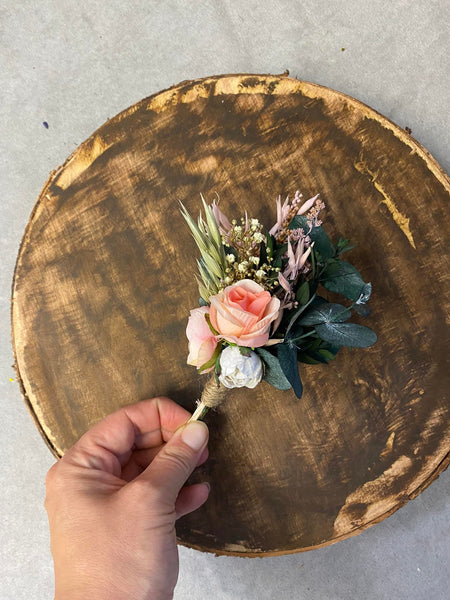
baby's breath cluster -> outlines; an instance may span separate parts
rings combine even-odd
[[[231,285],[236,282],[245,279],[252,279],[268,290],[273,289],[277,284],[278,269],[272,267],[273,257],[268,253],[266,261],[262,263],[260,253],[261,243],[265,241],[265,236],[262,232],[263,228],[262,224],[256,219],[241,218],[239,224],[236,219],[232,220],[230,230],[222,238],[226,251],[227,266],[225,270],[226,275],[222,282],[224,287]]]

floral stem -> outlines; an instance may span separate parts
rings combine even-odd
[[[202,420],[204,416],[205,416],[209,409],[202,401],[199,401],[196,409],[188,421],[188,423],[193,421]]]

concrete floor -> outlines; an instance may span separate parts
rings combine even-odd
[[[0,224],[0,390],[3,415],[0,425],[3,456],[0,487],[1,535],[0,600],[52,598],[53,576],[46,517],[43,507],[45,474],[54,460],[37,432],[21,398],[12,365],[9,316],[11,279],[20,240],[36,199],[50,171],[61,164],[70,153],[104,121],[140,99],[184,79],[231,72],[280,73],[288,68],[293,76],[326,85],[360,99],[412,133],[449,173],[449,143],[450,85],[448,75],[450,5],[443,0],[290,0],[211,0],[195,1],[40,0],[0,0],[0,128],[0,177],[4,212]],[[415,600],[448,598],[450,542],[450,473],[446,472],[427,490],[387,520],[354,538],[314,552],[262,560],[216,557],[181,548],[181,569],[176,598],[229,600],[242,599],[378,600],[388,598]]]

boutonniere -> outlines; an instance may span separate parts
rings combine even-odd
[[[239,387],[255,388],[262,380],[280,390],[292,389],[297,397],[301,399],[303,388],[298,363],[315,365],[332,361],[342,346],[365,348],[376,342],[376,335],[370,328],[349,321],[354,311],[363,316],[370,314],[367,304],[371,294],[371,283],[365,283],[357,269],[341,256],[352,248],[348,239],[341,238],[333,244],[324,229],[319,214],[325,207],[318,195],[305,201],[297,190],[293,200],[277,198],[277,221],[267,232],[257,219],[246,216],[229,221],[215,201],[209,206],[202,197],[204,213],[195,221],[182,204],[182,212],[200,252],[198,267],[199,308],[191,309],[186,331],[189,344],[188,363],[209,378],[192,419],[202,418],[208,409],[217,406],[226,396],[227,389]],[[345,304],[331,302],[323,295],[327,290],[341,295],[347,300]]]

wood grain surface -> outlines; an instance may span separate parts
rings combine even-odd
[[[369,324],[378,334],[378,343],[368,350],[342,350],[330,366],[301,366],[305,392],[299,401],[291,391],[279,392],[267,385],[231,392],[221,411],[206,417],[211,430],[210,459],[191,479],[211,481],[212,491],[206,506],[177,522],[180,543],[216,553],[252,556],[289,553],[332,543],[382,520],[420,492],[448,465],[450,451],[448,329],[449,181],[435,161],[411,136],[360,102],[329,89],[280,75],[229,75],[184,82],[138,103],[102,125],[48,180],[34,208],[21,245],[14,276],[12,306],[13,344],[23,395],[39,429],[55,455],[60,456],[96,421],[123,405],[157,395],[167,395],[191,410],[205,380],[186,364],[187,346],[185,331],[189,309],[197,307],[198,291],[194,280],[196,247],[179,212],[180,199],[194,215],[200,209],[200,192],[211,202],[218,193],[223,212],[238,217],[246,210],[270,228],[275,218],[275,198],[301,191],[306,198],[319,191],[326,206],[325,227],[334,238],[341,234],[358,244],[348,258],[374,286]]]

